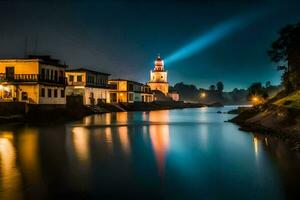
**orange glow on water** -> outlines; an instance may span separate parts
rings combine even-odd
[[[73,143],[76,156],[79,161],[84,164],[85,162],[85,164],[89,162],[89,135],[88,131],[84,128],[80,127],[75,127],[72,132],[73,134]]]
[[[126,153],[128,155],[130,154],[131,150],[129,137],[128,132],[128,127],[124,126],[118,128],[118,132],[120,140],[121,147],[124,153]]]
[[[150,135],[150,137],[155,155],[160,175],[162,176],[164,175],[165,163],[165,159],[168,148],[169,150],[170,140],[169,129],[169,125],[150,125],[149,129]],[[149,114],[149,118],[151,122],[164,122],[168,121],[169,117],[169,111],[165,110],[167,111],[160,111],[150,112]]]
[[[0,199],[21,199],[21,175],[17,166],[16,159],[17,159],[17,155],[15,147],[13,141],[13,134],[9,132],[3,132],[3,134],[0,133],[0,161],[1,165],[0,182],[2,189],[0,193]]]

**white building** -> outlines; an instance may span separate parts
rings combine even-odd
[[[84,105],[95,105],[102,102],[105,103],[105,102],[109,102],[109,95],[108,78],[110,74],[94,71],[82,68],[78,68],[80,69],[67,70],[66,73],[67,81],[68,85],[66,89],[66,95],[69,96],[82,96],[82,100]]]

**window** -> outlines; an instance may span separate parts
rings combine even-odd
[[[49,80],[49,69],[46,69],[46,80]]]
[[[61,91],[61,97],[64,98],[65,96],[65,90],[63,88]]]
[[[45,97],[45,88],[41,88],[41,97]]]
[[[52,97],[52,90],[50,89],[48,89],[48,97]]]
[[[6,67],[5,71],[6,75],[6,78],[10,80],[13,80],[14,79],[14,75],[15,71],[14,73],[14,67]]]
[[[44,67],[41,71],[41,77],[43,81],[45,78],[45,70]]]
[[[54,89],[54,97],[56,98],[58,93],[57,89]]]
[[[77,76],[77,82],[82,82],[82,76],[80,75],[81,76]]]
[[[50,70],[50,80],[53,80],[53,70]]]
[[[74,76],[72,75],[69,76],[69,81],[72,82],[74,81]]]
[[[22,92],[21,95],[22,100],[28,100],[28,93],[26,92]]]
[[[58,80],[58,71],[56,69],[54,72],[54,80],[58,81],[56,80]]]
[[[128,101],[133,101],[133,93],[129,93],[128,96]]]
[[[133,84],[129,83],[131,84],[128,84],[128,91],[133,91]]]

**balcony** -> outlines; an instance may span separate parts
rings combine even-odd
[[[38,74],[20,74],[8,75],[4,73],[0,73],[0,83],[3,82],[15,83],[28,82],[40,82],[44,83],[61,84],[66,85],[66,78],[64,77],[59,77],[51,79],[47,77],[44,77]]]
[[[72,81],[68,81],[68,85],[71,86],[84,86],[87,84],[85,82],[79,81],[81,82],[75,81],[77,82]]]

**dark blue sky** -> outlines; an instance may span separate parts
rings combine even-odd
[[[0,0],[1,11],[0,16],[0,57],[20,57],[27,53],[49,54],[73,66],[80,66],[111,73],[114,78],[125,78],[143,82],[147,81],[149,77],[149,71],[153,66],[153,61],[159,52],[164,59],[209,31],[219,24],[242,15],[258,15],[252,22],[247,21],[224,37],[186,58],[172,62],[165,66],[169,73],[169,82],[173,84],[181,81],[201,87],[206,87],[219,81],[223,81],[225,85],[225,90],[248,87],[252,82],[258,81],[265,82],[269,80],[274,84],[278,84],[280,80],[280,74],[268,59],[266,52],[280,28],[289,23],[295,23],[300,21],[300,4],[295,1],[266,0],[262,1],[254,0],[201,1],[191,0],[172,0],[160,1],[154,0],[145,2],[136,0],[84,1],[55,1],[38,0],[24,1]]]

